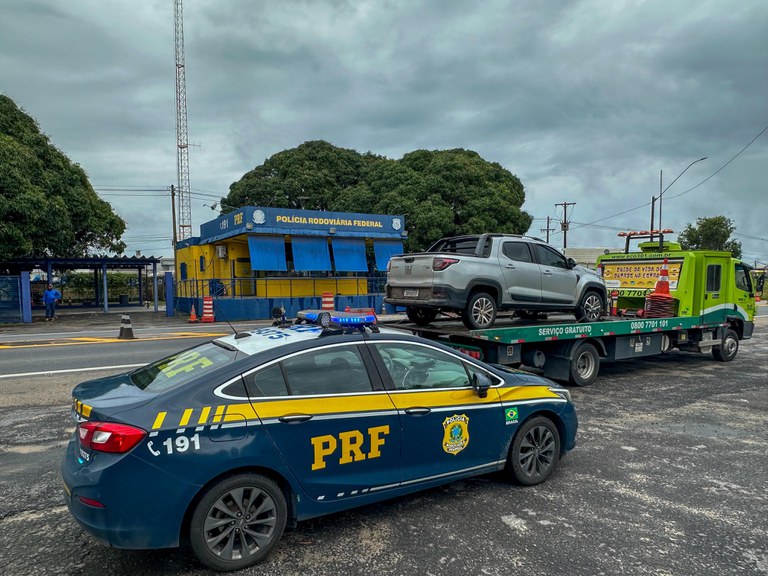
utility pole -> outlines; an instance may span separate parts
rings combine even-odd
[[[564,202],[562,203],[556,203],[555,206],[563,206],[563,217],[560,223],[561,229],[563,232],[563,249],[565,250],[567,247],[567,232],[569,227],[569,223],[567,219],[567,206],[573,206],[577,203],[573,202]]]
[[[550,221],[551,219],[548,215],[547,219],[547,223],[546,228],[542,229],[540,229],[541,232],[545,232],[546,234],[546,242],[549,243],[550,241],[550,232],[555,230],[555,228],[551,228],[550,225]]]
[[[172,248],[174,260],[174,278],[177,274],[176,252],[177,238],[176,218],[175,195],[175,186],[172,184],[170,187],[170,191],[172,211],[172,226],[173,230],[172,235]]]

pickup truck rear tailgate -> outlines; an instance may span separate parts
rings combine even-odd
[[[391,257],[387,283],[390,289],[388,295],[393,298],[419,298],[431,293],[435,273],[432,268],[432,264],[435,254],[411,254],[404,256]],[[423,294],[418,293],[421,289]]]

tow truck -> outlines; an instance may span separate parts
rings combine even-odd
[[[755,294],[750,275],[750,266],[732,257],[729,252],[685,250],[677,243],[665,241],[663,236],[672,230],[621,232],[626,239],[625,251],[605,254],[597,259],[597,271],[602,275],[612,299],[611,313],[594,322],[578,323],[570,321],[532,322],[521,319],[506,327],[470,330],[449,327],[437,322],[425,327],[398,322],[399,326],[425,337],[445,343],[483,361],[516,367],[523,365],[542,370],[545,377],[579,386],[591,385],[598,375],[601,362],[624,360],[666,354],[675,349],[688,352],[710,352],[715,360],[727,363],[736,357],[740,341],[752,337],[756,309]],[[670,313],[662,317],[649,317],[646,306],[656,288],[663,269],[668,274]],[[645,240],[636,251],[630,251],[630,240]]]

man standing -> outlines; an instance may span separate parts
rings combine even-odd
[[[60,300],[62,296],[60,292],[53,288],[52,284],[49,283],[43,294],[43,300],[46,310],[46,321],[51,321],[55,319],[56,302]]]

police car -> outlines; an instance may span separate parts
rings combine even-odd
[[[288,524],[501,469],[520,484],[534,485],[549,477],[562,455],[575,446],[577,419],[568,391],[543,378],[488,365],[444,345],[375,324],[375,316],[305,311],[295,323],[241,332],[194,347],[128,373],[82,383],[73,390],[73,412],[78,423],[62,463],[66,502],[75,519],[90,533],[116,547],[139,549],[173,547],[186,540],[201,562],[216,570],[237,570],[258,562],[274,548]]]

